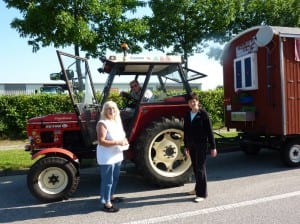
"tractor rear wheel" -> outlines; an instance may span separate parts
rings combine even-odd
[[[183,130],[183,123],[178,119],[172,118],[174,119],[164,119],[158,122],[153,122],[141,135],[135,146],[137,158],[136,162],[137,165],[145,177],[152,183],[159,186],[166,187],[177,186],[182,185],[188,181],[192,174],[191,161],[184,153],[184,148],[183,139],[184,135]]]

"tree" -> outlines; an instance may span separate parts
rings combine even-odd
[[[234,1],[224,0],[207,0],[203,1],[185,0],[150,0],[149,5],[153,12],[153,16],[148,16],[147,18],[149,22],[149,30],[146,48],[150,49],[154,48],[163,51],[167,48],[172,53],[178,53],[183,54],[187,62],[188,55],[189,56],[196,52],[199,52],[204,45],[204,41],[212,38],[226,31],[226,28],[234,18],[235,12]]]
[[[146,4],[137,0],[105,0],[101,1],[97,0],[54,0],[50,1],[40,0],[33,0],[29,1],[19,0],[4,0],[8,8],[13,7],[20,11],[22,18],[17,18],[12,21],[11,26],[19,32],[21,37],[25,38],[29,38],[28,44],[33,46],[33,53],[41,48],[52,45],[56,48],[70,46],[74,46],[75,55],[79,55],[80,50],[85,51],[95,56],[105,53],[108,49],[113,50],[120,50],[120,44],[124,41],[129,41],[133,51],[141,51],[141,47],[137,44],[146,27],[144,25],[142,20],[126,18],[126,13],[130,12],[134,13],[139,5],[141,7]]]
[[[297,27],[300,26],[300,0],[205,0],[201,1],[189,0],[150,0],[149,5],[153,12],[152,16],[147,17],[149,24],[148,42],[145,47],[149,49],[155,48],[162,51],[166,49],[172,53],[183,53],[186,60],[191,55],[196,52],[201,52],[207,45],[208,40],[223,44],[242,31],[253,26],[262,25],[285,26]],[[214,47],[207,53],[211,57],[220,58],[222,50]]]
[[[231,38],[235,34],[239,33],[253,26],[266,25],[275,26],[300,27],[300,0],[244,0],[237,6],[235,18],[228,27],[227,31],[225,36]]]

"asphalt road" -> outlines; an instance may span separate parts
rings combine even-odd
[[[125,197],[125,201],[119,204],[120,212],[113,214],[103,213],[99,200],[99,177],[97,169],[86,169],[82,171],[80,184],[78,189],[71,199],[65,201],[48,204],[41,204],[30,194],[27,188],[25,175],[20,175],[0,177],[0,223],[52,223],[102,223],[116,224],[179,223],[190,224],[194,223],[233,224],[295,224],[300,223],[300,168],[291,169],[283,166],[277,152],[264,150],[258,156],[249,157],[240,152],[221,154],[216,158],[209,158],[207,164],[209,197],[201,203],[192,202],[193,197],[184,194],[193,188],[193,182],[178,187],[161,189],[151,186],[141,177],[135,173],[134,168],[130,167],[123,170],[118,189],[118,195]]]

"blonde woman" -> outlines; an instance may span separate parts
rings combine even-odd
[[[120,209],[113,205],[112,202],[117,202],[121,199],[114,196],[119,178],[121,164],[123,160],[123,152],[124,148],[128,148],[128,141],[126,138],[122,123],[120,116],[120,112],[118,108],[116,103],[112,101],[107,101],[103,106],[100,119],[97,124],[96,131],[97,129],[97,138],[98,142],[97,151],[97,162],[100,166],[101,184],[101,201],[104,205],[104,212],[118,212]]]

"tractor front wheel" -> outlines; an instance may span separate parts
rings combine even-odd
[[[36,198],[43,202],[49,202],[58,201],[62,200],[67,199],[76,191],[79,181],[79,174],[78,170],[72,162],[62,157],[57,157],[49,156],[43,158],[39,160],[31,167],[27,176],[27,184],[30,191]]]

